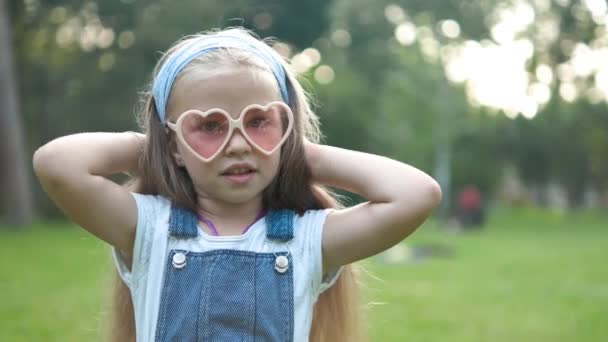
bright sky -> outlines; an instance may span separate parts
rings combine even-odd
[[[558,95],[565,101],[571,102],[584,95],[592,102],[605,101],[608,97],[608,12],[605,0],[584,0],[580,6],[574,6],[574,16],[580,20],[587,20],[590,16],[598,26],[597,38],[589,46],[581,43],[567,42],[561,47],[571,57],[568,61],[556,67],[557,76],[549,65],[541,62],[531,71],[531,59],[535,52],[541,56],[548,44],[553,42],[559,37],[559,21],[548,11],[551,5],[550,0],[520,0],[508,5],[498,6],[489,18],[491,23],[491,39],[480,42],[460,39],[460,24],[450,19],[439,22],[437,31],[449,40],[449,44],[439,47],[439,55],[447,77],[451,82],[464,84],[470,104],[500,109],[511,118],[521,115],[532,119],[551,98],[553,86],[559,81]],[[437,58],[435,48],[440,44],[429,28],[415,26],[407,17],[404,10],[395,4],[385,7],[385,15],[388,21],[395,24],[395,37],[403,46],[411,46],[417,42],[422,52],[430,62]],[[590,77],[593,81],[593,87],[581,89],[582,80]],[[567,6],[570,0],[558,0],[558,5]]]

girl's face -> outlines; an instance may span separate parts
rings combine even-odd
[[[280,148],[274,153],[268,156],[259,151],[247,141],[239,130],[235,130],[223,149],[210,162],[204,162],[199,159],[176,137],[177,150],[172,156],[187,169],[199,197],[222,201],[232,204],[238,204],[261,198],[262,191],[268,186],[278,171],[280,156]],[[192,69],[182,76],[174,85],[168,107],[169,121],[175,123],[182,113],[194,109],[204,112],[213,108],[223,109],[236,120],[244,108],[252,104],[264,105],[274,101],[281,101],[276,82],[272,73],[263,71],[252,71],[243,67],[219,67],[212,70]]]

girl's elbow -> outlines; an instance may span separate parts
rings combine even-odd
[[[397,211],[404,223],[403,227],[417,227],[421,224],[431,215],[433,211],[439,204],[442,198],[442,193],[440,185],[435,180],[430,177],[426,177],[423,181],[418,183],[415,192],[411,192],[401,200],[397,206]],[[406,210],[402,209],[404,208],[409,208]]]
[[[403,190],[398,192],[399,197],[395,202],[396,206],[405,215],[404,219],[409,220],[409,215],[413,214],[417,216],[428,216],[440,204],[442,197],[442,191],[440,185],[432,177],[425,175],[412,183],[404,185]],[[410,210],[404,211],[401,208],[410,208]]]
[[[53,179],[59,177],[62,168],[60,159],[57,153],[53,147],[47,144],[37,149],[33,155],[32,162],[33,169],[35,174],[40,180],[45,179]]]
[[[432,213],[438,206],[441,201],[442,197],[442,193],[440,185],[433,179],[429,177],[429,181],[426,185],[424,191],[423,199],[416,222],[416,229],[425,221],[429,218]]]
[[[50,157],[48,156],[46,145],[37,149],[34,153],[32,159],[32,166],[36,176],[40,178],[47,171]]]
[[[423,175],[425,176],[418,180],[416,188],[416,193],[415,197],[418,204],[418,207],[421,212],[427,212],[430,214],[439,204],[442,198],[442,191],[440,186],[437,181],[428,175]],[[407,201],[411,203],[412,198],[411,197]]]
[[[429,199],[429,205],[431,210],[432,210],[438,206],[441,201],[442,197],[442,191],[440,186],[437,181],[431,178],[428,185],[427,195]]]

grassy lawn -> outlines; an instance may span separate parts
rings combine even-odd
[[[406,240],[400,251],[407,251],[404,247],[437,246],[450,250],[450,256],[424,259],[413,262],[387,263],[383,257],[376,257],[363,262],[368,274],[365,288],[370,341],[608,341],[608,216],[593,214],[560,215],[547,212],[502,209],[494,213],[485,230],[466,234],[447,233],[428,223]],[[108,276],[111,265],[107,247],[86,233],[68,224],[55,223],[34,226],[24,231],[0,230],[0,341],[98,341]]]

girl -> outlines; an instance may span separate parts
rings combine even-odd
[[[242,29],[233,29],[182,39],[165,54],[155,71],[150,94],[146,95],[143,120],[144,133],[82,133],[56,139],[37,150],[32,161],[38,178],[53,201],[77,224],[111,245],[120,280],[116,294],[114,341],[355,341],[358,331],[355,280],[350,264],[390,248],[410,234],[427,218],[440,199],[440,188],[432,178],[411,166],[383,157],[318,144],[318,117],[311,111],[304,92],[287,63],[271,48]],[[323,186],[338,187],[364,196],[369,202],[342,209]],[[117,185],[105,177],[122,172],[136,174],[136,181],[128,188]]]

